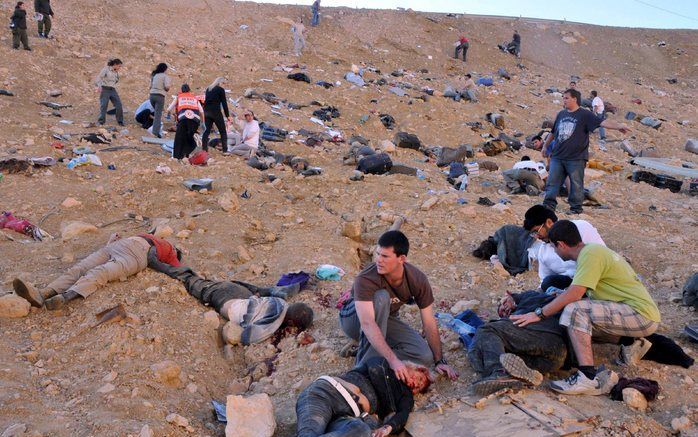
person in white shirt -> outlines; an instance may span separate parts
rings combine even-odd
[[[605,119],[605,108],[603,100],[599,97],[597,91],[593,90],[591,91],[592,101],[592,109],[594,114],[601,119]],[[605,130],[603,127],[599,127],[599,140],[605,140],[606,136],[605,134]]]
[[[543,242],[538,249],[535,257],[538,261],[541,284],[540,288],[544,293],[550,286],[562,289],[567,288],[571,283],[576,270],[576,261],[563,261],[556,253],[554,246],[547,241],[547,232],[558,219],[553,211],[542,205],[535,205],[525,213],[524,228],[529,231],[537,238]],[[585,220],[572,220],[579,232],[585,244],[594,243],[606,246],[604,241],[594,226]]]
[[[246,157],[249,157],[257,152],[259,145],[260,128],[258,122],[254,117],[254,113],[249,109],[244,111],[242,120],[238,118],[234,112],[233,115],[234,120],[242,131],[242,135],[233,135],[235,142],[234,146],[228,148],[228,153]]]
[[[529,156],[523,156],[519,162],[515,163],[512,169],[506,170],[502,173],[505,183],[510,190],[512,194],[519,194],[525,192],[531,195],[538,195],[540,191],[544,189],[547,176],[547,172],[545,163],[532,161]]]

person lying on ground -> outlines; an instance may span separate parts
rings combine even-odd
[[[531,324],[525,327],[518,327],[508,318],[512,314],[525,314],[545,305],[553,300],[556,296],[534,291],[527,291],[520,293],[507,293],[500,301],[498,312],[500,319],[489,321],[477,328],[470,348],[467,353],[468,359],[472,367],[482,378],[472,384],[471,391],[480,396],[486,396],[504,388],[520,387],[525,383],[536,386],[541,384],[543,379],[542,374],[559,370],[565,362],[567,351],[564,329],[558,324],[558,316],[552,316],[538,323]]]
[[[526,193],[532,196],[536,196],[544,189],[547,176],[547,172],[545,163],[532,161],[529,156],[523,156],[520,161],[514,164],[513,168],[502,172],[505,183],[511,194],[517,194]]]
[[[373,357],[346,373],[336,376],[322,376],[306,387],[299,396],[296,404],[297,424],[297,437],[317,437],[321,436],[344,437],[382,437],[401,433],[414,406],[414,395],[426,392],[433,380],[428,369],[410,362],[405,362],[404,379],[398,377],[385,358]],[[374,419],[376,414],[379,420]]]
[[[227,152],[233,154],[245,157],[249,157],[257,153],[259,146],[260,127],[252,111],[248,109],[243,112],[243,120],[240,119],[234,111],[232,114],[233,118],[236,123],[242,132],[240,135],[233,134],[232,137],[235,141],[235,145],[228,148]]]
[[[541,280],[540,289],[545,293],[550,286],[565,290],[571,283],[576,270],[577,264],[574,260],[563,261],[557,254],[553,245],[549,242],[548,233],[551,227],[558,221],[558,217],[553,211],[542,205],[534,205],[525,212],[523,227],[535,237],[544,243],[539,248],[535,256],[538,261],[539,268],[538,272]],[[585,244],[593,243],[605,246],[605,243],[598,231],[592,224],[584,220],[572,220]]]
[[[593,336],[642,338],[655,332],[658,328],[661,318],[657,305],[630,265],[617,253],[599,244],[585,244],[575,223],[567,220],[559,220],[548,230],[548,237],[561,259],[577,261],[577,267],[571,286],[551,302],[529,313],[510,316],[517,326],[523,327],[536,323],[562,311],[559,324],[565,326],[578,363],[578,371],[563,380],[551,382],[551,389],[564,394],[599,394],[599,387],[604,384],[602,372],[598,372],[595,366],[591,342]],[[590,298],[582,299],[586,295]]]
[[[370,264],[355,278],[350,297],[343,303],[339,315],[340,326],[345,335],[359,343],[355,364],[360,365],[370,358],[377,356],[385,358],[400,380],[407,382],[408,371],[404,361],[413,361],[426,367],[434,365],[438,373],[447,375],[452,381],[458,377],[457,372],[448,365],[444,357],[433,307],[434,297],[428,278],[421,270],[406,261],[410,242],[401,231],[391,230],[380,236],[375,253],[375,262]],[[426,340],[420,334],[399,318],[399,310],[403,304],[416,304],[419,308]]]
[[[448,85],[443,93],[444,97],[453,98],[455,102],[463,98],[474,103],[478,102],[476,89],[476,85],[472,78],[472,75],[468,73],[465,76],[456,78],[452,83]]]
[[[86,298],[108,283],[134,275],[148,267],[150,258],[158,260],[163,263],[176,267],[180,265],[181,253],[177,248],[167,241],[149,234],[141,234],[123,239],[118,233],[111,236],[106,246],[93,253],[74,266],[42,289],[37,289],[29,283],[19,278],[14,278],[13,285],[16,294],[25,299],[34,307],[45,307],[50,310],[56,310],[63,307],[66,303],[79,297]]]
[[[301,288],[299,284],[283,286],[260,287],[240,281],[216,281],[204,279],[187,266],[175,266],[159,261],[153,254],[149,254],[148,262],[150,267],[182,282],[188,293],[204,304],[212,307],[228,321],[224,326],[222,334],[225,341],[232,345],[240,344],[247,345],[260,342],[270,337],[279,329],[285,327],[293,327],[304,330],[310,327],[313,321],[313,310],[304,303],[287,304],[286,300],[298,294]]]

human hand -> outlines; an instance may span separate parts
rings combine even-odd
[[[394,361],[389,362],[390,367],[391,367],[399,380],[407,384],[409,378],[409,374],[408,369],[404,363],[400,360],[396,358]]]
[[[516,304],[513,298],[508,290],[505,296],[501,298],[499,303],[498,310],[498,314],[501,318],[505,318],[509,316],[514,309],[516,308]]]
[[[99,86],[95,88],[96,93],[100,93],[101,91],[101,86]]]
[[[515,326],[524,327],[530,324],[538,322],[541,320],[534,312],[530,312],[522,315],[513,315],[509,317],[513,322]]]
[[[439,374],[447,376],[451,381],[452,381],[456,380],[459,376],[459,375],[450,365],[441,363],[435,367],[435,369]]]
[[[390,425],[385,425],[373,431],[371,437],[385,437],[389,435],[392,431],[392,426]]]

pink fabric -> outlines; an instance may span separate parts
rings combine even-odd
[[[24,219],[19,219],[15,217],[9,212],[3,212],[0,218],[0,228],[10,229],[28,236],[32,237],[35,235],[33,234],[34,226],[28,220]]]

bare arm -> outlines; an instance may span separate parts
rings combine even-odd
[[[630,131],[630,130],[627,125],[623,123],[620,123],[607,119],[601,123],[601,127],[603,127],[607,129],[616,130],[617,130],[625,134],[626,133]]]
[[[424,309],[420,309],[420,313],[424,330],[426,336],[426,340],[432,352],[435,362],[439,361],[443,358],[442,349],[436,318],[434,316],[433,305],[430,305]],[[447,364],[440,363],[436,365],[436,371],[441,374],[446,374],[451,380],[455,380],[460,375]]]

